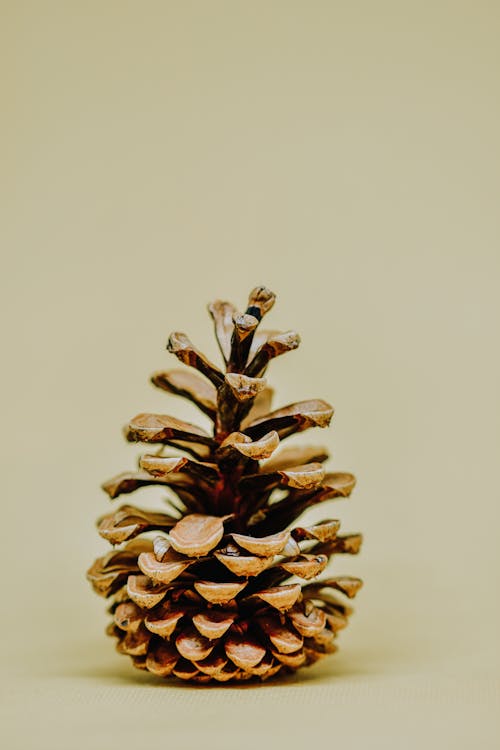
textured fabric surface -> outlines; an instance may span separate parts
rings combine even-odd
[[[186,749],[199,746],[228,749],[236,745],[246,750],[271,741],[278,747],[302,748],[312,742],[340,743],[349,750],[364,746],[377,748],[418,747],[456,747],[464,750],[476,746],[493,750],[498,746],[492,714],[498,694],[490,683],[479,681],[456,682],[440,679],[432,681],[414,679],[393,681],[375,679],[371,682],[344,681],[341,686],[329,682],[253,690],[218,689],[201,695],[191,688],[166,693],[149,686],[125,686],[103,687],[102,679],[95,684],[88,680],[64,679],[58,680],[45,679],[28,688],[18,685],[11,696],[19,725],[10,747],[18,749],[42,747],[61,749],[69,746],[77,749],[90,747],[129,748],[163,743]],[[31,705],[27,715],[27,700]]]

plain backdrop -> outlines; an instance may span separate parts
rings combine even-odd
[[[485,0],[380,1],[210,0],[4,0],[0,3],[2,216],[2,603],[3,733],[11,750],[169,745],[184,748],[343,746],[360,747],[494,748],[498,746],[499,348],[499,5]],[[222,296],[244,308],[248,290],[265,283],[279,295],[268,325],[301,332],[302,346],[269,369],[277,406],[314,396],[329,400],[337,410],[330,430],[311,433],[310,440],[330,446],[332,469],[354,471],[359,482],[351,500],[328,507],[346,529],[365,533],[362,555],[334,562],[338,570],[365,578],[350,627],[340,636],[340,654],[275,685],[201,689],[160,682],[135,670],[104,635],[106,604],[92,593],[83,575],[93,559],[107,548],[94,529],[95,518],[110,509],[99,483],[134,465],[139,449],[123,442],[121,426],[138,411],[156,411],[196,420],[195,412],[147,383],[152,371],[176,364],[164,349],[171,330],[186,331],[211,358],[217,356],[205,303]]]

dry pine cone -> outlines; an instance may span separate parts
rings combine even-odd
[[[329,519],[307,526],[292,526],[306,509],[330,499],[349,496],[356,479],[349,473],[325,473],[323,465],[328,452],[316,446],[280,448],[281,441],[298,431],[329,425],[334,409],[321,399],[301,402],[270,412],[272,392],[263,377],[271,359],[299,346],[299,335],[257,330],[262,317],[274,305],[275,295],[263,286],[252,290],[245,314],[241,314],[228,302],[216,301],[209,307],[225,366],[225,373],[196,349],[184,333],[172,333],[167,347],[181,362],[197,370],[177,369],[154,373],[151,382],[167,392],[183,396],[198,406],[215,423],[212,435],[194,425],[169,416],[139,413],[126,428],[127,440],[161,445],[159,451],[141,456],[138,471],[123,473],[102,485],[111,499],[145,486],[162,485],[176,496],[168,501],[172,512],[147,511],[127,503],[98,521],[98,531],[115,548],[93,564],[86,575],[97,593],[110,599],[113,619],[106,632],[116,637],[118,651],[130,656],[135,666],[163,677],[171,676],[201,682],[271,677],[279,672],[292,671],[334,651],[336,632],[345,627],[350,610],[342,598],[355,596],[362,581],[345,575],[316,580],[334,553],[358,553],[362,539],[359,534],[339,535],[339,520]],[[175,447],[182,455],[164,455],[163,446]]]

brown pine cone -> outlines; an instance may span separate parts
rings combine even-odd
[[[98,520],[99,533],[113,545],[123,545],[95,561],[87,575],[97,593],[112,598],[109,634],[116,636],[118,651],[130,655],[135,665],[163,677],[170,675],[199,682],[268,677],[312,663],[335,650],[335,633],[345,627],[350,610],[341,596],[353,597],[361,586],[360,579],[343,576],[315,580],[335,553],[358,553],[361,535],[338,536],[339,520],[329,519],[309,526],[288,528],[307,508],[333,498],[349,496],[356,479],[348,473],[325,473],[323,465],[329,454],[315,446],[277,450],[282,440],[297,431],[329,424],[333,411],[325,401],[304,401],[267,414],[272,393],[262,376],[270,359],[299,345],[296,333],[254,335],[261,316],[271,307],[275,295],[260,287],[251,293],[247,312],[240,316],[229,303],[216,302],[209,308],[215,321],[216,332],[227,367],[225,375],[196,350],[184,334],[172,334],[168,347],[185,363],[199,369],[206,381],[192,372],[176,370],[154,374],[153,384],[194,401],[214,422],[213,436],[193,425],[168,416],[140,414],[127,427],[127,440],[175,446],[188,456],[143,455],[137,472],[125,473],[102,485],[112,499],[146,485],[163,485],[175,493],[178,499],[170,502],[175,515],[125,505]],[[154,539],[142,535],[156,531]]]

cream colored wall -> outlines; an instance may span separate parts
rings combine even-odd
[[[499,7],[492,2],[296,2],[262,1],[134,2],[2,2],[2,261],[2,427],[5,621],[14,627],[6,648],[20,674],[55,677],[43,694],[88,690],[84,702],[114,684],[135,686],[142,680],[103,638],[104,608],[82,577],[90,561],[105,549],[92,524],[109,507],[98,483],[133,464],[138,449],[122,442],[120,426],[139,410],[160,410],[193,419],[195,413],[147,385],[151,371],[174,364],[163,348],[170,330],[185,330],[210,356],[217,356],[204,304],[219,295],[243,306],[250,287],[264,282],[279,294],[268,324],[301,332],[302,348],[274,364],[269,373],[280,403],[307,397],[326,397],[337,409],[331,430],[310,437],[332,448],[332,467],[354,471],[360,481],[351,501],[330,507],[348,529],[366,532],[362,557],[340,561],[338,568],[366,578],[351,628],[342,638],[340,655],[306,676],[307,686],[354,686],[344,711],[372,717],[373,731],[388,732],[398,747],[405,732],[380,718],[375,702],[362,708],[370,683],[387,710],[393,699],[424,685],[421,711],[435,735],[459,744],[478,737],[493,748],[495,720],[487,705],[497,669],[498,586],[499,312]],[[126,713],[101,713],[94,740],[107,731],[105,715],[130,725],[137,693],[122,693]],[[61,726],[81,726],[80,739],[91,729],[70,698]],[[445,699],[459,680],[476,691],[463,712],[459,698]],[[443,724],[427,697],[434,691],[451,716]],[[311,713],[327,737],[328,701],[320,692],[327,709]],[[363,734],[363,721],[338,723],[339,731]],[[20,682],[18,709],[25,705],[27,682]],[[247,708],[238,693],[234,723]],[[188,711],[177,691],[176,712]],[[15,719],[10,742],[23,731]]]

